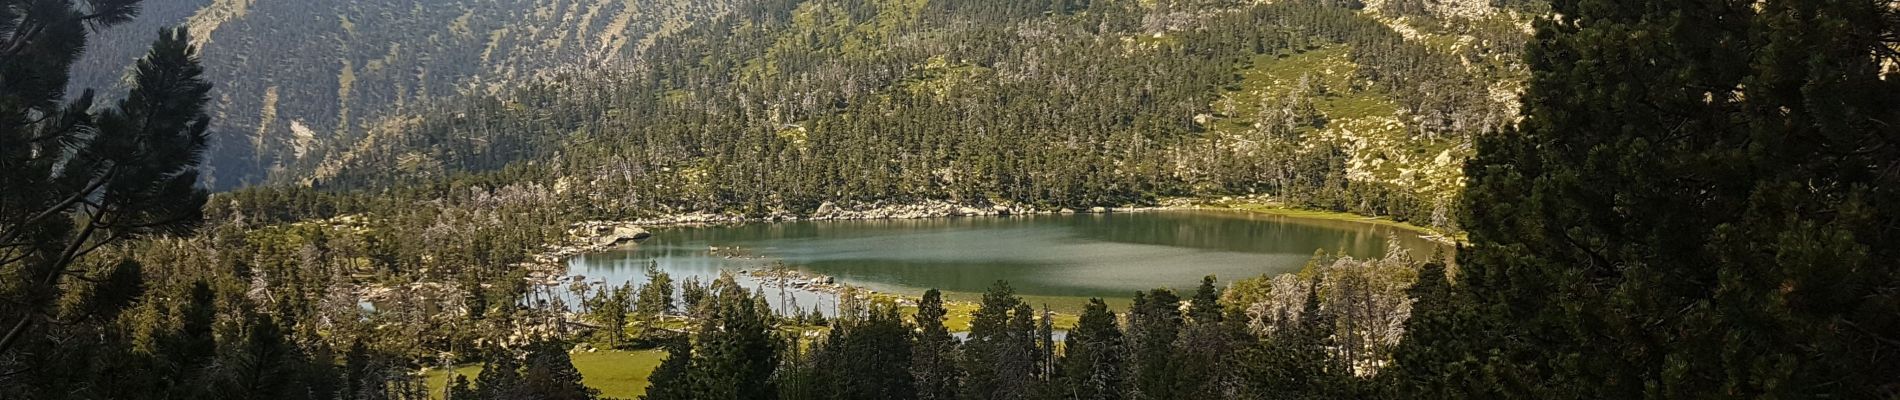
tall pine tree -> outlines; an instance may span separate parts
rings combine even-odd
[[[520,371],[520,363],[514,351],[503,349],[497,349],[489,354],[485,359],[475,382],[475,392],[478,398],[485,400],[508,400],[525,398],[528,393]]]
[[[919,400],[949,400],[956,399],[961,372],[957,364],[957,342],[944,324],[947,314],[940,291],[932,289],[925,292],[918,304],[918,311],[914,320],[917,327],[915,338],[915,348],[910,366]]]
[[[1892,71],[1900,26],[1891,2],[1807,0],[1693,0],[1669,2],[1553,1],[1555,16],[1537,21],[1537,39],[1526,55],[1533,73],[1523,100],[1523,121],[1516,131],[1484,139],[1467,171],[1470,181],[1465,206],[1471,246],[1460,254],[1459,290],[1471,292],[1478,313],[1464,324],[1478,328],[1452,339],[1467,357],[1482,360],[1490,395],[1523,398],[1884,397],[1900,391],[1900,276],[1893,261],[1900,258],[1900,122],[1900,77]]]
[[[984,295],[978,310],[973,313],[969,338],[964,342],[962,363],[965,374],[962,398],[974,400],[1019,399],[1026,396],[1035,370],[1033,363],[1034,354],[1033,325],[1026,314],[1031,312],[1006,282],[998,281]]]
[[[907,365],[912,361],[912,345],[908,326],[904,323],[894,304],[880,302],[869,305],[864,318],[850,319],[841,318],[839,324],[833,328],[826,345],[819,349],[816,376],[832,381],[819,385],[832,389],[824,398],[846,400],[860,399],[865,400],[881,399],[904,400],[917,398],[915,380],[908,368],[892,368]]]
[[[646,391],[639,399],[644,400],[684,400],[693,399],[691,376],[692,346],[688,338],[682,336],[666,341],[663,346],[668,355],[649,376],[649,384]]]
[[[522,380],[526,390],[538,399],[557,400],[586,400],[598,397],[599,391],[582,385],[581,375],[574,365],[566,349],[560,342],[549,341],[534,345],[529,352],[522,374]]]
[[[1418,279],[1406,293],[1413,301],[1412,312],[1405,322],[1405,335],[1393,353],[1393,367],[1380,371],[1381,386],[1394,398],[1441,399],[1469,398],[1476,395],[1467,390],[1480,385],[1471,381],[1473,370],[1457,338],[1465,333],[1455,323],[1477,320],[1459,315],[1471,313],[1469,305],[1458,302],[1448,280],[1443,262],[1430,262],[1421,267]]]
[[[1175,392],[1178,396],[1193,398],[1236,398],[1241,388],[1239,368],[1234,368],[1241,345],[1249,338],[1242,324],[1225,322],[1223,308],[1219,302],[1220,292],[1214,276],[1206,276],[1196,291],[1189,308],[1187,322],[1176,344],[1175,362],[1178,380]]]
[[[702,321],[697,331],[689,377],[693,385],[693,398],[715,400],[746,400],[771,398],[777,393],[771,378],[779,364],[782,343],[772,326],[770,311],[764,304],[763,296],[743,290],[727,275],[715,281],[712,302],[712,315]]]
[[[1065,339],[1064,352],[1060,362],[1060,373],[1066,397],[1081,400],[1115,400],[1125,398],[1122,394],[1125,374],[1123,336],[1115,315],[1101,298],[1092,298],[1080,316],[1077,325]]]
[[[68,70],[86,45],[88,33],[131,20],[137,13],[139,0],[17,0],[0,4],[0,189],[0,279],[10,283],[0,290],[0,358],[29,367],[59,357],[50,342],[65,336],[57,331],[72,325],[52,321],[87,321],[128,305],[120,299],[137,298],[140,285],[106,285],[113,282],[137,283],[137,270],[88,271],[75,268],[88,254],[115,244],[150,235],[188,233],[200,223],[206,192],[198,187],[198,167],[208,143],[205,104],[212,86],[205,80],[189,35],[182,29],[166,29],[132,71],[128,96],[112,105],[97,104],[90,90],[65,103]],[[87,301],[110,308],[59,309],[57,301],[72,292],[104,297]],[[121,268],[137,268],[136,263],[120,263]],[[91,285],[105,290],[73,290]],[[0,391],[8,382],[0,376]]]
[[[1129,318],[1130,374],[1128,384],[1128,399],[1175,399],[1179,372],[1174,361],[1174,345],[1180,334],[1183,324],[1179,297],[1167,289],[1156,289],[1146,294],[1137,293]]]

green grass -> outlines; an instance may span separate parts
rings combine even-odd
[[[1254,117],[1263,114],[1261,98],[1282,98],[1296,93],[1303,78],[1310,79],[1311,84],[1324,89],[1324,94],[1313,99],[1315,107],[1330,121],[1338,121],[1396,115],[1398,108],[1383,91],[1354,88],[1358,66],[1351,61],[1348,46],[1330,46],[1287,55],[1275,54],[1258,55],[1239,71],[1241,81],[1223,92],[1213,105],[1215,110],[1232,113],[1212,125],[1215,130],[1243,131],[1252,129]]]
[[[1210,105],[1215,117],[1205,123],[1215,137],[1249,138],[1257,123],[1273,124],[1279,108],[1307,104],[1323,118],[1323,123],[1303,123],[1293,128],[1302,143],[1328,144],[1347,149],[1346,173],[1351,180],[1389,184],[1410,191],[1427,201],[1449,199],[1459,191],[1462,162],[1471,152],[1468,142],[1450,137],[1414,136],[1392,94],[1358,76],[1359,66],[1353,61],[1349,46],[1331,45],[1289,54],[1263,54],[1241,64],[1235,72],[1240,80],[1223,87]],[[1305,216],[1332,219],[1357,219],[1319,214]]]
[[[965,298],[980,299],[982,293],[946,292],[946,307],[945,327],[951,332],[969,331],[974,312],[980,307],[976,301],[964,301],[956,300]],[[1052,303],[1052,328],[1059,330],[1071,329],[1079,322],[1079,315],[1074,311],[1056,310]],[[1052,297],[1047,299],[1069,302],[1086,302],[1086,298],[1080,297]],[[914,316],[917,310],[915,306],[907,306],[900,309],[903,314],[909,316]],[[1025,301],[1040,311],[1040,303],[1031,300],[1038,297],[1025,297]],[[913,297],[905,297],[913,301],[918,299]]]
[[[665,357],[665,352],[660,350],[641,350],[637,351],[601,351],[590,353],[575,353],[571,355],[575,367],[583,376],[583,385],[602,391],[602,396],[623,399],[635,399],[644,393],[648,384],[648,376]],[[424,375],[432,398],[440,398],[452,375],[443,370],[431,370]],[[482,369],[476,364],[457,366],[453,372],[470,377],[471,383]]]
[[[1231,209],[1257,213],[1311,219],[1347,221],[1371,224],[1407,230],[1424,234],[1445,237],[1451,237],[1460,242],[1468,240],[1462,232],[1454,235],[1432,228],[1420,226],[1405,222],[1397,221],[1384,217],[1374,217],[1348,213],[1294,208],[1279,204],[1259,203],[1238,203],[1218,204],[1210,205]]]

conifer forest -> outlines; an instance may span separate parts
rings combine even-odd
[[[0,0],[0,399],[534,400],[1804,399],[1900,399],[1900,0]]]

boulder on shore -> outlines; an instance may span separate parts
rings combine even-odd
[[[622,244],[629,241],[637,243],[648,239],[653,235],[648,231],[641,228],[629,226],[615,226],[611,233],[603,235],[596,239],[596,244],[604,246],[610,246]]]

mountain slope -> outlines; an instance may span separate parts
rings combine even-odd
[[[92,89],[116,96],[124,93],[127,87],[122,81],[136,60],[146,54],[161,28],[182,25],[211,0],[172,0],[168,1],[146,1],[140,4],[139,16],[127,22],[95,32],[90,36],[86,50],[76,64],[68,84],[69,95],[77,95],[82,89]]]
[[[724,12],[727,2],[672,0],[365,0],[337,1],[239,0],[145,1],[143,17],[136,24],[101,35],[87,56],[90,68],[80,72],[74,86],[108,89],[150,39],[140,32],[180,23],[191,27],[211,80],[219,83],[213,99],[219,150],[213,155],[210,181],[216,188],[263,181],[268,172],[314,164],[330,151],[354,145],[370,120],[415,109],[444,98],[499,92],[559,69],[583,69],[626,62],[658,32],[671,31]]]
[[[371,138],[299,175],[308,183],[331,189],[370,189],[429,182],[474,172],[486,183],[531,182],[554,188],[572,208],[605,217],[705,211],[757,215],[812,212],[823,203],[867,205],[927,201],[1073,207],[1151,202],[1160,196],[1264,194],[1308,206],[1383,215],[1448,227],[1471,139],[1514,122],[1514,84],[1523,78],[1516,54],[1525,38],[1519,13],[1482,4],[1457,7],[1373,7],[1352,2],[1104,1],[1006,2],[942,0],[772,0],[744,6],[724,17],[658,38],[632,65],[547,79],[519,91],[469,96],[424,111],[383,120],[369,130]]]

